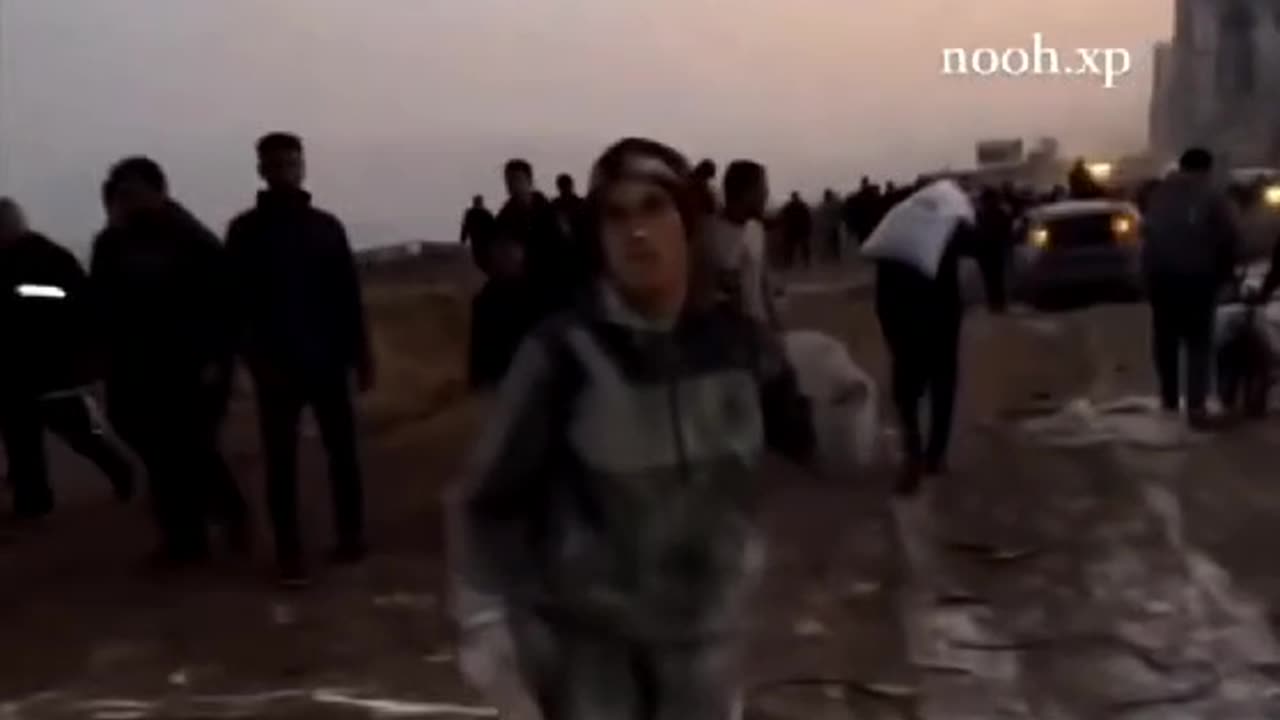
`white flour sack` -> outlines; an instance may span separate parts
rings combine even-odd
[[[934,278],[958,221],[974,223],[976,214],[969,197],[951,180],[940,180],[927,186],[892,208],[872,233],[861,249],[863,256],[875,260],[892,260],[907,264]]]
[[[869,375],[852,361],[844,345],[835,338],[813,331],[795,331],[784,334],[786,351],[798,378],[800,390],[811,401],[821,467],[826,475],[835,478],[848,478],[869,467],[877,461],[881,429],[878,414],[878,395],[876,385]]]

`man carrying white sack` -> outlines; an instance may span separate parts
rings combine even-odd
[[[915,495],[925,476],[937,477],[946,473],[958,378],[958,357],[964,308],[959,283],[959,259],[962,254],[973,255],[975,211],[965,192],[953,182],[943,180],[927,186],[891,211],[864,246],[864,256],[877,261],[876,308],[892,362],[892,393],[901,424],[903,469],[895,491],[901,495]],[[921,427],[919,405],[926,394],[930,401],[930,426],[927,445]]]

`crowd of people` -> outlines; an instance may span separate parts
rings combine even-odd
[[[514,643],[521,677],[548,720],[624,716],[730,718],[735,701],[734,649],[742,634],[745,592],[759,579],[761,552],[751,510],[764,451],[774,449],[811,472],[819,469],[811,407],[786,356],[770,267],[812,262],[815,238],[833,259],[845,251],[842,237],[867,238],[891,208],[925,185],[875,187],[868,179],[846,199],[827,191],[816,217],[797,194],[771,220],[768,171],[758,161],[734,160],[716,187],[716,163],[691,164],[677,150],[649,139],[626,139],[608,148],[594,165],[584,198],[569,175],[557,177],[554,200],[539,192],[531,164],[514,158],[503,169],[509,197],[495,214],[477,197],[465,217],[461,238],[488,279],[474,299],[469,369],[473,389],[498,392],[484,429],[447,500],[448,535],[464,645]],[[234,549],[248,546],[247,504],[218,446],[237,359],[248,368],[256,392],[276,556],[282,581],[296,587],[309,577],[297,511],[299,418],[311,408],[327,451],[337,537],[334,562],[360,562],[367,550],[352,393],[374,385],[374,360],[352,250],[341,221],[314,206],[305,188],[305,156],[300,138],[277,132],[257,144],[258,171],[265,185],[254,206],[231,221],[223,242],[170,195],[163,170],[148,158],[128,158],[112,168],[102,188],[106,219],[85,274],[67,252],[28,227],[16,203],[0,200],[0,323],[12,341],[0,357],[0,417],[17,515],[39,519],[55,507],[41,443],[47,427],[98,464],[124,502],[135,496],[133,468],[105,428],[108,421],[143,465],[166,565],[199,563],[209,555],[209,531],[220,526]],[[990,309],[1005,309],[1004,270],[1024,196],[1007,187],[979,192],[975,221],[957,223],[936,275],[897,261],[878,261],[875,304],[892,363],[892,395],[902,426],[902,472],[895,491],[908,496],[947,470],[964,311],[959,282],[959,258],[971,255],[985,272]],[[1177,350],[1189,347],[1191,419],[1201,422],[1207,304],[1227,272],[1234,241],[1220,200],[1205,180],[1212,158],[1193,150],[1178,177],[1151,190],[1146,250],[1163,398],[1177,408]],[[106,391],[106,420],[96,417],[86,389],[101,379]],[[1096,192],[1074,175],[1068,194]],[[770,258],[771,230],[781,239],[781,258]],[[931,410],[927,434],[918,409],[927,396]]]
[[[267,472],[268,502],[281,581],[292,586],[305,584],[309,574],[298,525],[297,447],[301,411],[312,409],[328,454],[337,541],[331,560],[351,564],[364,558],[363,493],[355,430],[352,389],[373,386],[373,361],[353,254],[341,221],[313,205],[304,187],[306,158],[300,138],[278,132],[262,138],[257,147],[258,171],[265,184],[255,206],[231,221],[224,242],[170,195],[164,169],[147,157],[130,157],[112,167],[102,187],[105,225],[95,239],[87,274],[71,254],[29,227],[20,207],[10,199],[0,200],[0,320],[7,342],[0,359],[0,420],[16,517],[35,521],[53,512],[56,500],[45,460],[44,430],[53,430],[101,469],[122,502],[134,498],[136,473],[130,454],[140,462],[161,541],[153,560],[164,569],[202,564],[209,556],[212,530],[220,527],[231,550],[246,551],[251,540],[247,503],[219,447],[236,360],[243,360],[254,382]],[[105,389],[106,411],[102,418],[89,391],[100,382]]]

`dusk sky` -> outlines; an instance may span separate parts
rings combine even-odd
[[[462,209],[473,192],[500,201],[499,167],[509,155],[527,156],[539,168],[539,185],[550,191],[555,173],[568,170],[582,181],[592,159],[608,141],[629,134],[653,135],[696,157],[754,156],[770,166],[776,195],[851,187],[862,174],[905,179],[925,170],[973,164],[973,143],[980,138],[1058,136],[1070,153],[1139,151],[1145,143],[1152,43],[1171,34],[1173,4],[1168,0],[348,0],[0,0],[0,194],[14,194],[45,230],[82,251],[101,219],[96,190],[109,163],[125,154],[149,153],[166,165],[178,196],[217,231],[256,191],[251,142],[265,130],[290,129],[306,136],[317,201],[343,215],[362,245],[421,238],[453,242]],[[1028,47],[1035,31],[1056,47],[1120,47],[1133,52],[1134,71],[1108,91],[1098,78],[960,78],[941,75],[943,47]]]

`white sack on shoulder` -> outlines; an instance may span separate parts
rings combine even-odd
[[[893,260],[911,265],[929,277],[935,277],[952,235],[958,222],[975,223],[976,213],[972,202],[956,183],[950,180],[939,180],[925,187],[894,207],[872,233],[862,248],[862,255],[873,260]]]
[[[877,459],[881,429],[878,414],[878,394],[876,386],[870,376],[852,361],[843,343],[832,337],[815,331],[795,331],[784,334],[784,342],[789,359],[796,373],[801,392],[811,401],[820,463],[825,472],[833,476],[847,477],[873,465]]]

